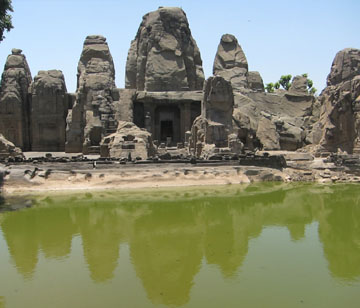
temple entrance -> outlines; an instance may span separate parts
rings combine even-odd
[[[141,128],[144,128],[145,126],[144,119],[145,115],[144,108],[144,104],[140,102],[134,102],[133,109],[133,118],[134,124]]]
[[[161,141],[167,140],[167,138],[169,138],[173,139],[174,134],[173,133],[173,121],[164,120],[166,121],[161,121],[160,128],[160,132],[161,136],[160,137]]]
[[[163,105],[159,106],[155,109],[155,133],[154,140],[158,140],[160,143],[164,143],[168,145],[175,146],[177,142],[181,142],[180,123],[181,123],[180,118],[180,109],[176,106]]]

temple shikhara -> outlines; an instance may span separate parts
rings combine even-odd
[[[2,76],[0,94],[0,132],[9,152],[16,147],[24,151],[61,152],[91,154],[99,154],[103,157],[132,158],[146,159],[162,153],[188,155],[206,159],[236,154],[257,149],[294,151],[301,148],[314,153],[344,151],[351,153],[360,153],[360,49],[344,49],[336,55],[327,80],[327,86],[318,98],[308,92],[306,76],[295,76],[289,89],[266,94],[260,72],[249,71],[247,59],[236,37],[225,33],[220,40],[213,67],[213,75],[205,80],[200,51],[191,33],[186,15],[181,8],[160,7],[159,9],[144,16],[134,39],[131,43],[127,58],[125,88],[116,88],[114,63],[106,38],[100,35],[90,35],[85,39],[78,66],[76,93],[68,93],[62,72],[58,70],[39,71],[33,79],[25,56],[20,49],[13,49],[6,62]]]

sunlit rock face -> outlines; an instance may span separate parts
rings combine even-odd
[[[102,140],[101,147],[101,157],[124,158],[129,159],[129,160],[138,158],[145,159],[152,157],[155,153],[155,148],[152,140],[151,135],[146,129],[142,129],[138,127],[133,123],[130,122],[120,121],[116,132],[106,137]]]
[[[105,37],[98,35],[89,35],[85,40],[78,66],[78,76],[76,96],[76,101],[67,118],[67,133],[66,152],[82,152],[86,154],[93,151],[99,154],[100,142],[103,136],[116,131],[114,104],[114,98],[116,98],[115,81],[115,72],[113,60]]]
[[[321,109],[320,121],[316,127],[319,138],[315,140],[321,147],[327,151],[337,151],[338,149],[351,153],[353,152],[360,153],[360,49],[347,48],[337,53],[333,62],[330,73],[327,78],[327,86],[320,95]]]
[[[65,141],[65,136],[66,118],[69,105],[67,93],[64,76],[62,72],[58,70],[50,70],[48,71],[39,71],[38,75],[34,78],[31,88],[32,101],[31,106],[31,135],[32,151],[64,151]]]
[[[313,141],[308,136],[313,124],[318,120],[315,97],[308,93],[306,77],[300,76],[295,76],[292,82],[292,87],[288,91],[280,90],[274,93],[265,93],[263,81],[259,72],[248,70],[248,63],[244,52],[235,36],[230,34],[224,34],[221,38],[214,61],[213,72],[215,76],[220,76],[231,84],[234,96],[233,127],[234,136],[243,144],[246,150],[253,150],[257,148],[268,150],[296,150]]]
[[[233,90],[230,82],[219,76],[214,76],[207,79],[204,86],[204,94],[202,102],[202,106],[201,115],[194,120],[191,132],[191,145],[197,157],[206,157],[213,154],[219,150],[215,148],[227,148],[232,147],[235,152],[240,152],[242,148],[242,144],[237,140],[237,136],[231,136],[233,131],[232,118],[234,107],[234,99]]]
[[[0,135],[0,158],[9,157],[16,157],[18,156],[23,157],[23,155],[21,149],[17,147],[11,142],[6,139],[1,133]]]
[[[231,82],[232,87],[237,90],[240,90],[248,87],[248,63],[244,53],[235,36],[228,34],[224,34],[221,38],[215,58],[213,68],[213,74],[220,76],[227,80]]]
[[[191,34],[188,21],[185,13],[181,8],[169,7],[161,7],[157,10],[149,13],[144,16],[135,38],[131,43],[128,55],[126,67],[126,75],[125,88],[150,91],[172,91],[195,90],[201,90],[204,82],[204,75],[202,67],[202,62],[199,50]]]
[[[11,56],[10,54],[7,58],[2,76],[0,94],[0,131],[4,136],[7,139],[23,150],[30,150],[29,120],[29,113],[30,101],[28,93],[28,89],[32,81],[31,73],[25,56],[22,54],[22,50],[13,48]]]

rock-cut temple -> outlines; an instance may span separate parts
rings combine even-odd
[[[310,146],[317,151],[336,151],[340,149],[350,153],[360,151],[360,50],[351,48],[344,49],[336,55],[327,80],[327,86],[318,98],[308,92],[306,76],[295,76],[289,90],[280,90],[266,94],[260,72],[249,71],[247,59],[235,36],[225,33],[220,40],[213,67],[213,76],[205,80],[200,52],[190,30],[186,15],[181,8],[160,7],[144,16],[134,39],[130,45],[126,65],[125,88],[116,88],[114,62],[105,38],[100,35],[89,35],[85,40],[78,65],[76,93],[68,93],[62,72],[58,70],[39,71],[33,79],[25,56],[20,49],[13,49],[6,62],[2,76],[0,94],[0,133],[9,141],[24,151],[63,151],[71,153],[100,154],[104,157],[127,157],[130,153],[141,158],[147,158],[156,154],[159,149],[183,148],[197,157],[208,158],[215,154],[240,152],[246,150],[262,149],[267,150],[294,150]]]

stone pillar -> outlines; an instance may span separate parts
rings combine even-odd
[[[185,132],[191,130],[191,124],[192,126],[191,119],[191,106],[189,102],[185,102],[179,106],[180,108],[180,127],[181,131],[180,136],[182,142],[185,142]]]
[[[146,124],[147,119],[145,118],[145,128],[151,133],[153,138],[154,138],[155,132],[155,106],[152,104],[146,104],[145,102],[144,107],[144,111],[145,117],[149,116],[148,117],[148,121],[149,121],[147,125],[147,122]],[[148,127],[146,126],[148,125]]]
[[[192,124],[191,121],[191,103],[187,102],[184,105],[184,118],[185,128],[184,132],[192,130],[191,129]]]

